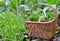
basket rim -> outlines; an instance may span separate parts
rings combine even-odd
[[[56,20],[57,19],[54,19],[47,22],[44,22],[32,21],[29,20],[28,22],[26,19],[26,23],[44,23],[42,24],[50,23]]]

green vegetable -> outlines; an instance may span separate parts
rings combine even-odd
[[[43,21],[47,19],[49,17],[42,15],[44,16],[40,16],[39,21]]]
[[[39,19],[39,14],[33,14],[31,15],[30,16],[30,20],[34,21],[38,21]]]
[[[54,13],[52,12],[47,12],[47,16],[49,20],[55,19],[54,18]]]
[[[51,12],[53,11],[49,8],[48,10],[47,8],[46,15],[47,16],[44,15],[42,11],[44,10],[38,8],[36,12],[35,10],[35,14],[30,15],[30,20],[35,21],[48,21],[54,19],[54,12]],[[36,15],[36,13],[37,13],[37,14]]]

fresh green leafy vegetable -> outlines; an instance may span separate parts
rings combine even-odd
[[[34,21],[38,21],[39,19],[39,14],[33,14],[30,16],[30,20]]]
[[[48,19],[50,20],[54,19],[54,13],[52,12],[47,12]]]
[[[51,8],[48,8],[43,14],[44,9],[37,9],[35,12],[35,14],[30,15],[30,20],[35,21],[49,21],[53,19],[54,19],[54,12],[52,12]],[[45,13],[45,14],[44,15],[44,13]]]

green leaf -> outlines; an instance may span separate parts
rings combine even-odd
[[[4,1],[2,1],[1,3],[0,1],[0,6],[4,6]]]
[[[60,2],[60,0],[47,0],[47,3],[50,4],[57,4],[55,3]]]

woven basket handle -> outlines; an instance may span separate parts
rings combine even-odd
[[[52,10],[54,13],[55,18],[57,18],[58,14],[57,16],[57,12],[53,6],[48,4],[36,4],[34,5],[33,5],[30,11],[30,16],[32,13],[32,11],[35,6],[39,6],[40,5],[45,6],[49,6],[53,9]]]

